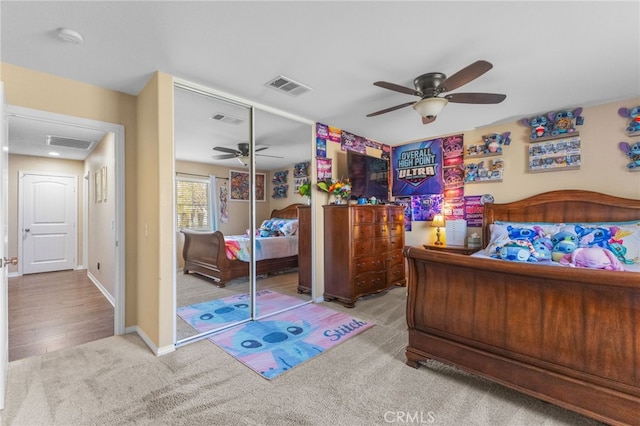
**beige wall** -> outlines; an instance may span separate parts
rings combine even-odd
[[[126,227],[125,249],[126,253],[126,326],[132,326],[137,323],[136,312],[137,287],[136,282],[137,256],[136,220],[137,190],[135,178],[137,152],[136,147],[136,97],[83,83],[31,70],[6,63],[1,63],[1,73],[4,84],[7,103],[11,105],[124,125],[125,129],[125,155],[126,159],[125,170],[126,175],[125,192],[126,211],[125,215]]]
[[[620,141],[637,142],[638,137],[630,138],[624,132],[630,120],[618,115],[617,110],[622,107],[631,108],[640,104],[640,97],[583,108],[584,125],[576,127],[580,134],[582,162],[579,170],[538,173],[528,173],[527,168],[528,164],[529,128],[516,121],[494,126],[490,126],[463,132],[465,145],[480,143],[483,135],[511,131],[511,145],[503,147],[504,177],[503,182],[469,184],[465,185],[465,195],[492,194],[497,203],[509,202],[539,193],[559,189],[577,189],[590,190],[627,198],[640,199],[640,172],[629,172],[626,166],[630,160],[617,148]],[[406,244],[419,247],[435,240],[435,229],[431,228],[430,222],[413,221],[411,231],[406,232]],[[334,177],[345,173],[344,154],[340,149],[338,143],[327,142],[327,156],[333,157],[334,167]],[[321,269],[322,234],[320,234],[316,246],[317,264]],[[327,198],[324,193],[316,191],[316,198],[320,204],[327,204]],[[321,230],[322,212],[317,206],[317,230]],[[417,141],[434,139],[441,136],[426,137]],[[468,233],[478,230],[474,228],[469,228]]]
[[[89,272],[114,299],[115,297],[116,272],[115,246],[116,238],[114,226],[116,214],[115,191],[115,137],[114,133],[108,133],[100,142],[84,163],[84,176],[88,176],[88,247],[88,258],[86,266]],[[95,180],[97,171],[106,172],[106,198],[96,202],[95,193]]]
[[[78,232],[77,239],[77,266],[82,267],[84,262],[83,255],[83,196],[82,192],[83,182],[83,161],[67,160],[44,157],[38,157],[19,155],[9,155],[8,204],[8,257],[23,257],[18,252],[21,233],[18,228],[19,220],[18,214],[19,198],[19,172],[33,172],[72,175],[76,177],[77,191],[77,228]],[[18,266],[10,266],[9,274],[18,272]]]

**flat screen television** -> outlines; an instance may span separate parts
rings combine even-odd
[[[370,156],[351,151],[347,151],[347,161],[348,175],[352,185],[351,195],[357,197],[364,196],[368,198],[375,196],[379,201],[386,202],[389,200],[389,173],[390,165],[389,160]]]

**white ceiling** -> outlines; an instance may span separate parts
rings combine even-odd
[[[153,72],[158,70],[204,86],[391,145],[466,130],[564,108],[592,105],[640,96],[640,1],[570,1],[566,2],[512,1],[437,2],[433,1],[284,1],[248,1],[34,2],[1,1],[1,61],[135,95],[141,90]],[[506,101],[496,105],[449,104],[433,124],[423,125],[418,114],[409,107],[368,119],[366,114],[419,98],[376,87],[371,83],[381,80],[412,88],[414,77],[431,71],[451,75],[480,58],[492,62],[494,69],[451,93],[470,92],[506,93]],[[195,113],[176,114],[177,142],[192,140],[188,152],[196,158],[211,158],[213,145],[236,146],[242,137],[225,138],[210,129],[200,136],[195,130],[205,121],[210,125],[210,111],[202,110],[202,120],[186,123]],[[295,133],[290,128],[270,139],[256,134],[257,143],[271,147],[261,153],[294,157],[293,147],[309,143],[303,135],[284,139],[282,135]],[[312,91],[295,98],[266,87],[266,82],[281,74],[311,87]],[[83,44],[64,43],[54,36],[58,27],[72,28],[84,36]],[[182,136],[177,130],[191,129]]]

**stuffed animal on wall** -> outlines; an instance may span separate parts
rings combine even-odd
[[[531,127],[530,139],[542,138],[550,136],[550,123],[546,116],[540,115],[530,118],[525,118],[519,121],[526,126]]]
[[[509,137],[511,132],[505,132],[501,134],[496,133],[484,136],[483,139],[485,145],[484,152],[485,154],[492,153],[502,153],[502,145],[509,145],[511,141]]]
[[[627,169],[633,169],[640,166],[640,142],[636,143],[632,145],[626,142],[620,142],[619,147],[627,156],[631,158],[631,162],[627,164]]]
[[[465,175],[464,182],[472,182],[476,181],[479,177],[479,169],[483,167],[484,166],[484,162],[481,162],[477,163],[472,163],[465,165]]]
[[[630,118],[631,120],[626,130],[631,137],[635,135],[640,134],[640,106],[637,106],[631,109],[625,108],[619,108],[618,113],[621,117]]]
[[[581,268],[601,269],[606,270],[625,271],[622,265],[611,251],[607,249],[599,247],[590,247],[586,248],[578,248],[571,253],[564,256],[559,263],[569,266]]]
[[[567,110],[563,110],[553,113],[555,112],[548,113],[548,117],[553,123],[553,127],[551,133],[552,136],[555,136],[566,133],[571,133],[575,132],[574,121],[576,119],[580,116],[582,110],[581,106],[572,111]]]

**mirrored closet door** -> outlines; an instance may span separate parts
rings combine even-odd
[[[300,164],[310,163],[312,147],[312,125],[269,111],[259,109],[177,83],[175,90],[174,119],[176,206],[176,344],[184,344],[238,323],[269,315],[310,301],[311,230],[310,209],[306,198],[298,195],[296,184],[303,182]],[[298,250],[299,207],[306,215],[304,243],[310,248],[303,250],[305,259],[300,262]],[[309,280],[301,280],[299,264],[308,265],[304,270]],[[252,251],[255,255],[254,267],[250,267]]]

